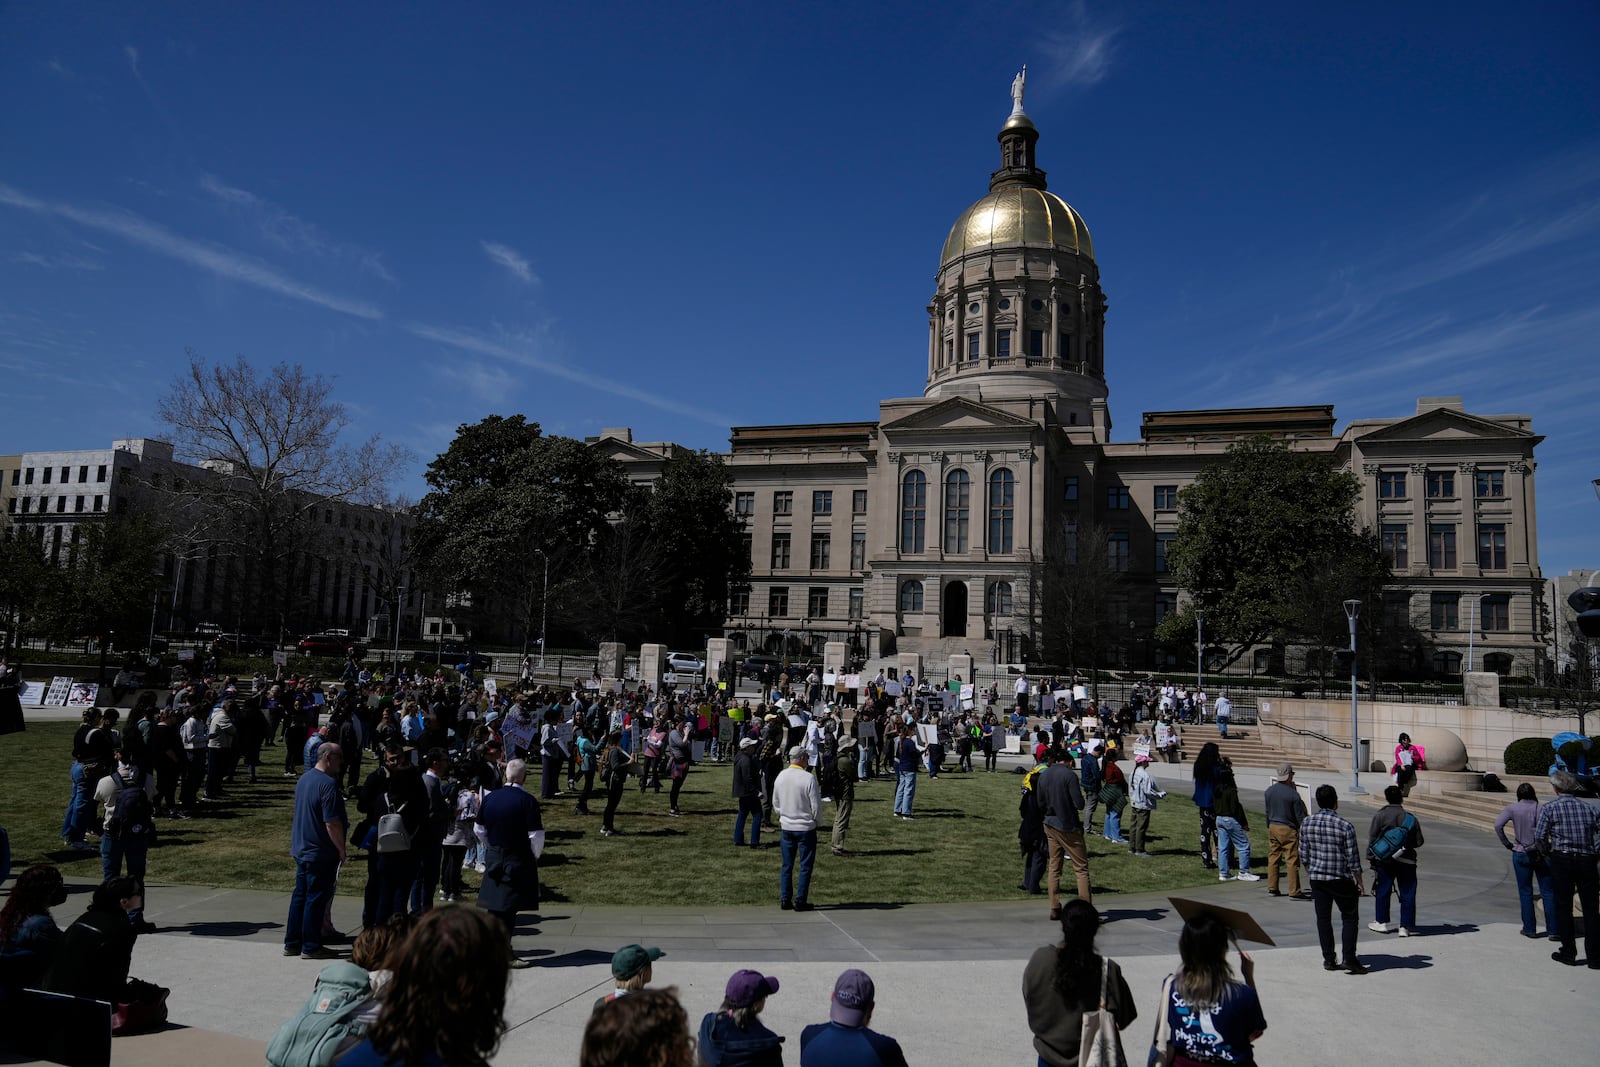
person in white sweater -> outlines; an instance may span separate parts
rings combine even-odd
[[[808,895],[817,846],[817,827],[821,812],[821,790],[817,779],[809,773],[807,748],[802,743],[789,750],[790,765],[778,775],[774,783],[772,803],[780,822],[782,867],[780,877],[780,908],[806,911],[812,908]],[[798,879],[794,874],[798,859]]]

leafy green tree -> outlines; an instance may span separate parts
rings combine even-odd
[[[10,536],[0,541],[0,617],[5,629],[5,651],[9,652],[15,645],[22,628],[46,599],[46,585],[52,571],[39,541],[28,533],[8,524],[6,531]]]
[[[1097,523],[1081,527],[1062,525],[1050,535],[1044,556],[1048,562],[1039,565],[1036,583],[1039,617],[1034,626],[1044,663],[1068,668],[1073,674],[1104,668],[1111,653],[1125,645],[1127,609],[1124,574],[1127,561],[1113,541],[1108,530]]]
[[[66,640],[90,636],[108,640],[115,633],[118,646],[131,647],[142,645],[161,577],[154,564],[165,544],[165,529],[147,516],[113,517],[77,525],[78,542],[64,549],[60,566],[46,569],[45,584],[48,600],[40,606],[39,619],[51,637]]]
[[[1255,646],[1275,641],[1342,648],[1338,633],[1347,633],[1341,602],[1352,597],[1363,600],[1365,611],[1378,612],[1390,570],[1374,536],[1355,523],[1360,484],[1351,472],[1340,470],[1331,456],[1293,450],[1286,442],[1259,435],[1235,443],[1223,459],[1204,468],[1194,482],[1180,493],[1179,524],[1169,557],[1172,573],[1189,597],[1182,610],[1169,616],[1156,631],[1160,639],[1177,644],[1195,632],[1195,611],[1202,611],[1208,649],[1218,649],[1225,667]]]
[[[419,506],[416,553],[432,584],[471,603],[463,614],[475,633],[491,632],[507,619],[527,650],[548,607],[551,619],[561,618],[562,593],[588,565],[589,557],[606,532],[608,519],[626,499],[627,483],[619,464],[601,457],[581,441],[545,434],[522,416],[490,415],[477,423],[461,425],[450,446],[430,463],[424,476],[430,488]],[[544,575],[549,572],[548,603]]]
[[[721,625],[726,616],[730,593],[747,585],[751,563],[743,544],[743,522],[732,512],[733,476],[718,455],[681,449],[666,461],[647,501],[648,523],[658,560],[657,589],[657,627],[662,640],[685,645]]]

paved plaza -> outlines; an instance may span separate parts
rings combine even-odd
[[[499,1066],[574,1064],[593,997],[608,988],[610,953],[632,940],[665,948],[654,985],[676,985],[693,1022],[718,1005],[726,977],[740,966],[757,966],[783,981],[763,1018],[789,1040],[788,1063],[798,1062],[798,1035],[804,1024],[824,1020],[832,981],[845,966],[861,966],[875,978],[879,993],[874,1027],[899,1039],[912,1064],[1034,1063],[1020,991],[1022,967],[1034,948],[1055,938],[1043,899],[951,905],[832,905],[804,915],[781,911],[770,901],[726,902],[708,885],[702,899],[624,909],[551,903],[516,936],[515,948],[532,966],[515,972]],[[1600,974],[1551,962],[1549,942],[1518,935],[1516,892],[1505,853],[1489,834],[1435,822],[1426,824],[1419,893],[1419,936],[1406,939],[1366,931],[1372,900],[1362,901],[1361,958],[1374,970],[1363,978],[1321,969],[1310,903],[1266,896],[1265,883],[1229,883],[1184,892],[1188,895],[1251,910],[1278,945],[1251,947],[1269,1028],[1257,1048],[1261,1063],[1342,1064],[1357,1056],[1386,1056],[1400,1034],[1407,1064],[1594,1062],[1600,1030],[1592,1021]],[[162,930],[138,941],[133,973],[171,987],[172,1022],[263,1043],[306,997],[320,964],[281,957],[284,895],[151,884],[148,914]],[[1161,980],[1176,967],[1179,921],[1163,895],[1102,895],[1099,903],[1110,919],[1098,943],[1122,965],[1142,1015],[1123,1036],[1133,1062],[1143,1063]],[[340,897],[335,918],[345,931],[359,926],[359,899]],[[1346,806],[1363,837],[1372,807]],[[119,1040],[118,1062],[135,1062],[137,1046]],[[1185,804],[1186,783],[1174,777],[1171,804]],[[995,863],[1015,864],[1014,851],[998,849]],[[79,895],[57,915],[70,922]],[[1246,792],[1246,805],[1260,810],[1260,794]]]

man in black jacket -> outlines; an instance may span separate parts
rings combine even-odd
[[[422,782],[427,802],[426,817],[421,828],[413,840],[413,849],[418,865],[418,871],[411,897],[411,914],[415,916],[430,908],[438,885],[442,855],[442,841],[454,821],[454,805],[447,800],[444,790],[445,779],[450,775],[451,762],[448,754],[441,748],[432,748],[426,755]]]
[[[408,762],[400,745],[392,742],[384,749],[382,765],[367,778],[357,802],[358,808],[366,817],[351,839],[359,844],[375,836],[379,820],[386,814],[395,813],[401,816],[406,832],[414,842],[426,818],[428,803],[420,770]],[[405,911],[417,866],[414,850],[379,851],[375,841],[368,849],[368,877],[364,895],[363,928],[381,924],[392,914]]]
[[[744,846],[744,827],[747,819],[752,823],[749,846],[754,848],[759,846],[763,818],[762,805],[762,768],[757,755],[759,743],[757,739],[746,737],[740,743],[738,752],[734,760],[732,794],[738,804],[734,833],[734,845]]]

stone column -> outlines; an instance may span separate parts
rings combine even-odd
[[[667,646],[660,644],[643,644],[640,651],[639,662],[639,679],[642,684],[646,684],[654,688],[659,687],[666,669]]]
[[[728,681],[730,694],[736,686],[739,664],[738,656],[732,640],[728,638],[712,638],[708,640],[704,657],[707,667],[706,679],[709,687],[715,687],[721,678],[722,668],[726,664],[729,674]]]
[[[622,679],[625,660],[625,645],[620,642],[602,642],[599,647],[598,656],[598,671],[603,681],[608,682]]]

